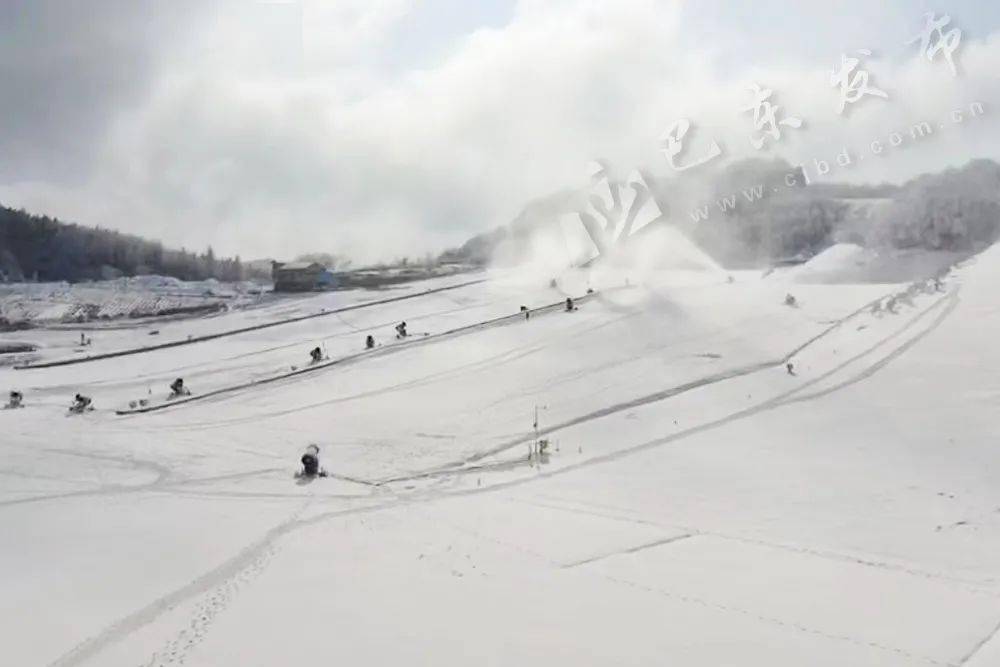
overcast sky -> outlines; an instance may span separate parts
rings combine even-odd
[[[782,156],[795,163],[834,159],[842,148],[861,149],[924,120],[942,131],[829,173],[829,179],[894,182],[984,156],[1000,160],[1000,3],[981,0],[698,1],[638,0],[302,0],[296,3],[243,0],[3,0],[0,14],[0,203],[87,224],[117,228],[200,250],[211,243],[219,253],[286,257],[310,250],[345,253],[364,261],[439,250],[513,218],[527,200],[586,181],[588,160],[603,157],[624,171],[641,164],[670,175],[658,140],[672,121],[685,116],[693,123],[683,156],[694,160],[718,140],[726,161],[752,156]],[[779,112],[805,121],[757,151],[752,145],[753,115],[739,111],[750,102],[753,81],[772,89]],[[926,11],[949,14],[962,35],[954,76],[940,51],[932,62],[905,43],[923,29]],[[861,49],[873,51],[860,65],[889,99],[869,95],[838,115],[839,90],[829,80],[842,55]],[[950,112],[983,102],[987,114],[955,125]]]

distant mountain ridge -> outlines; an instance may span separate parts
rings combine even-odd
[[[643,177],[668,224],[676,226],[721,265],[735,268],[767,266],[790,257],[811,257],[837,242],[848,242],[871,248],[895,249],[916,248],[972,253],[994,242],[1000,235],[1000,164],[984,159],[971,161],[963,167],[922,175],[900,185],[857,185],[842,183],[805,184],[800,171],[782,159],[739,161],[716,171],[710,178],[687,176],[664,180],[643,172]],[[579,221],[578,212],[588,207],[588,188],[560,191],[528,203],[513,221],[490,232],[474,236],[461,246],[443,254],[447,259],[484,264],[499,256],[517,257],[539,233],[556,231],[567,216]],[[758,187],[762,196],[749,203],[741,193]],[[707,217],[697,221],[690,215],[703,207]],[[733,199],[733,206],[720,210],[723,199]],[[788,176],[797,174],[796,184],[790,186]]]
[[[202,254],[165,248],[161,243],[117,231],[68,223],[46,216],[33,215],[23,211],[0,206],[0,282],[29,280],[77,282],[149,274],[157,274],[185,280],[203,280],[211,278],[224,281],[244,280],[249,274],[239,258],[217,258],[210,247]]]
[[[792,258],[812,257],[835,243],[845,242],[876,249],[922,249],[972,253],[993,243],[1000,235],[1000,164],[988,159],[974,160],[963,166],[917,177],[902,185],[856,185],[840,183],[788,184],[787,176],[801,172],[783,160],[750,159],[719,168],[710,178],[686,175],[666,180],[642,171],[642,177],[666,224],[674,226],[723,267],[764,267]],[[25,280],[77,282],[149,274],[157,274],[187,280],[239,281],[247,278],[270,279],[270,260],[244,263],[238,258],[217,258],[211,248],[202,253],[164,248],[161,243],[112,230],[83,226],[0,206],[0,282]],[[510,223],[468,239],[462,246],[444,251],[435,260],[440,263],[484,266],[499,259],[515,263],[527,254],[538,234],[562,237],[566,218],[583,230],[578,213],[591,206],[591,188],[561,190],[528,202]],[[740,195],[748,189],[760,189],[761,198],[750,203]],[[706,219],[694,220],[691,213],[704,208]],[[733,198],[734,205],[721,211],[720,201]],[[347,258],[337,258],[335,265],[347,266]]]

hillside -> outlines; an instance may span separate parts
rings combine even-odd
[[[154,349],[148,324],[96,334],[90,351],[75,351],[76,330],[34,330],[0,339],[38,347],[32,368],[0,367],[0,386],[24,389],[26,408],[0,411],[4,484],[0,488],[0,530],[17,549],[0,549],[0,622],[6,630],[5,656],[13,665],[325,665],[331,657],[355,664],[620,664],[658,664],[665,655],[688,667],[730,664],[833,667],[992,666],[1000,656],[996,627],[1000,616],[1000,470],[995,439],[999,248],[991,248],[933,284],[803,284],[787,273],[678,271],[623,274],[607,268],[562,273],[554,285],[523,270],[493,271],[473,283],[454,277],[414,284],[377,300],[363,293],[329,292],[217,316],[161,324]],[[317,443],[327,478],[295,479],[306,444]],[[843,248],[815,260],[822,272],[864,259],[864,251]],[[95,411],[66,416],[74,392],[93,397]],[[192,396],[167,401],[167,384],[182,375]],[[320,345],[327,359],[309,367],[307,350]],[[406,319],[412,336],[399,341],[392,327]],[[577,311],[562,308],[566,295],[576,297]]]
[[[106,280],[126,276],[154,274],[185,280],[205,280],[211,278],[224,281],[238,281],[249,277],[239,258],[217,258],[211,248],[202,254],[164,248],[161,243],[107,229],[87,227],[0,206],[0,282],[30,280],[45,282],[62,281]]]
[[[1000,234],[1000,164],[980,159],[960,168],[914,178],[901,186],[820,183],[804,186],[801,176],[791,188],[785,177],[799,172],[783,160],[751,160],[737,161],[706,176],[699,174],[668,179],[643,171],[642,176],[667,224],[674,225],[725,268],[763,268],[792,258],[805,259],[838,242],[849,242],[882,252],[918,249],[969,255],[991,244]],[[445,253],[449,259],[487,263],[492,260],[517,263],[536,251],[539,245],[575,245],[568,234],[583,233],[579,212],[594,216],[594,197],[609,203],[608,180],[599,180],[589,189],[559,192],[529,203],[512,223],[488,233],[477,235],[462,246]],[[593,256],[593,246],[587,242],[575,260],[578,264]],[[617,184],[628,197],[630,185],[619,179]],[[753,202],[746,199],[756,191],[760,194]]]

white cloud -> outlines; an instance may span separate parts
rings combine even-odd
[[[790,62],[734,77],[716,71],[709,56],[719,45],[692,46],[680,39],[679,3],[648,0],[522,1],[507,27],[475,31],[454,46],[451,55],[435,67],[390,77],[379,71],[376,53],[409,6],[400,0],[371,8],[369,2],[306,3],[300,61],[281,69],[256,68],[254,33],[230,22],[222,10],[201,19],[181,47],[165,57],[149,96],[119,111],[97,154],[96,167],[77,188],[40,182],[0,185],[0,199],[83,222],[110,225],[197,248],[212,242],[220,252],[286,256],[309,250],[342,251],[363,259],[424,254],[511,219],[527,200],[586,181],[588,160],[603,156],[624,170],[643,163],[667,171],[656,140],[670,122],[683,114],[695,122],[690,150],[718,138],[730,159],[755,153],[748,144],[751,116],[739,113],[751,77],[775,90],[776,102],[808,123],[802,130],[785,129],[786,139],[771,152],[793,160],[830,159],[844,146],[867,146],[871,140],[923,120],[933,121],[976,98],[1000,110],[996,68],[1000,61],[1000,42],[968,42],[961,54],[964,75],[955,80],[945,67],[890,53],[869,63],[875,82],[890,92],[891,100],[866,99],[845,118],[837,115],[828,71]],[[832,176],[862,180],[896,180],[978,156],[1000,156],[990,116]]]

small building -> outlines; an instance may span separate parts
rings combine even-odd
[[[337,285],[333,274],[321,264],[314,262],[291,262],[287,263],[273,262],[272,267],[272,279],[274,283],[274,292],[298,292],[331,289]]]

